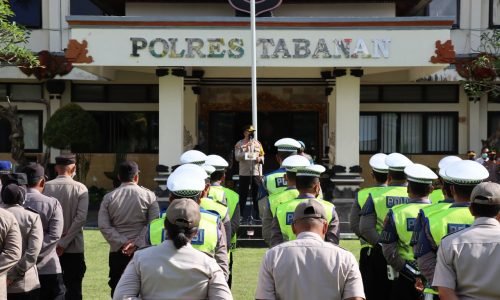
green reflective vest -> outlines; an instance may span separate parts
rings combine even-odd
[[[218,228],[219,216],[213,213],[200,210],[201,216],[200,223],[199,223],[197,236],[191,240],[191,245],[198,250],[214,256],[215,254],[218,238]],[[165,215],[154,220],[149,224],[149,238],[151,245],[157,245],[163,242],[166,238],[166,231],[164,228]]]
[[[285,202],[278,206],[276,213],[276,216],[278,220],[281,232],[283,236],[284,241],[296,240],[296,235],[293,233],[292,228],[293,218],[295,210],[298,204],[308,199],[295,198],[289,201]],[[330,223],[333,217],[332,212],[335,206],[331,203],[324,200],[318,200],[323,206],[325,210],[327,217],[327,222]]]
[[[221,188],[224,190],[226,196],[229,213],[230,218],[232,219],[235,211],[239,202],[239,195],[231,189],[224,187]],[[231,243],[231,244],[235,244],[237,240],[237,232],[232,232]]]
[[[408,203],[409,200],[406,186],[388,186],[386,187],[382,187],[372,192],[371,194],[373,201],[376,215],[377,219],[376,229],[379,234],[383,231],[383,224],[386,216],[390,208],[396,205]]]
[[[283,203],[297,198],[299,195],[299,191],[295,188],[290,188],[292,189],[287,189],[279,193],[274,194],[269,196],[268,199],[269,203],[270,211],[273,217],[275,216],[276,212],[278,206]]]
[[[265,179],[264,184],[269,196],[284,191],[287,187],[287,183],[284,177],[286,173],[283,169],[279,169],[270,174],[265,176]]]
[[[428,217],[429,229],[433,238],[435,244],[439,246],[441,241],[446,235],[451,234],[466,228],[470,226],[474,222],[474,218],[470,212],[469,207],[457,206],[459,207],[450,207],[444,210],[435,213]]]
[[[429,199],[432,203],[433,204],[439,203],[439,202],[444,200],[445,198],[444,193],[443,195],[442,189],[435,189],[437,190],[433,190],[433,192],[429,195]]]
[[[358,191],[357,197],[357,201],[360,208],[362,208],[365,204],[368,198],[369,194],[386,187],[387,186],[374,186],[376,187],[372,187],[364,188]],[[360,238],[361,249],[362,248],[369,247],[373,247],[368,243],[364,239]]]
[[[224,205],[227,205],[226,200],[226,196],[223,187],[219,185],[212,185],[209,190],[208,198],[209,198],[215,201]]]
[[[393,217],[397,233],[399,238],[398,241],[398,251],[401,257],[406,260],[411,261],[415,260],[414,256],[413,249],[410,245],[411,240],[419,211],[424,207],[430,205],[426,203],[408,203],[406,204],[396,205],[391,209],[393,213]]]
[[[221,218],[222,219],[223,219],[227,216],[229,211],[227,206],[208,198],[201,198],[200,203],[200,207],[208,211],[212,211],[218,213]]]

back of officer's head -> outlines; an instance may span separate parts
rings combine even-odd
[[[136,162],[132,161],[125,161],[120,164],[118,172],[118,175],[120,182],[124,183],[129,182],[133,182],[137,180],[139,172],[139,168]]]
[[[287,181],[296,181],[296,173],[297,175],[296,171],[287,171],[286,173]]]
[[[490,182],[484,182],[486,183],[481,183],[475,186],[471,194],[471,203],[470,210],[473,216],[477,218],[481,217],[485,217],[494,218],[500,219],[500,185],[496,183]]]
[[[475,187],[475,185],[467,185],[453,184],[451,188],[452,194],[456,197],[454,198],[465,199],[470,199],[471,197],[472,192]]]
[[[223,170],[216,170],[218,171],[214,171],[210,176],[210,181],[212,182],[216,182],[220,181],[224,178],[225,174],[225,171]]]
[[[408,192],[414,197],[416,197],[421,198],[426,197],[431,193],[433,188],[431,184],[408,181]]]
[[[11,183],[5,186],[2,186],[1,193],[1,197],[3,202],[8,205],[14,205],[18,204],[21,205],[23,204],[25,200],[26,192],[25,188],[14,183]]]
[[[22,172],[26,174],[27,178],[27,186],[31,188],[42,186],[45,179],[45,171],[43,167],[40,164],[36,163],[30,163],[22,169]]]
[[[189,243],[196,235],[201,217],[198,205],[190,199],[178,199],[170,204],[167,210],[164,225],[169,239],[172,240],[176,248],[179,249]]]
[[[406,181],[406,176],[404,172],[404,171],[389,170],[389,171],[388,175],[392,182],[393,181]]]
[[[384,173],[375,171],[372,172],[374,178],[378,184],[383,184],[387,182],[388,177],[388,173]]]
[[[301,190],[306,189],[311,189],[313,188],[320,183],[320,181],[318,177],[310,176],[296,176],[296,185],[297,189]]]

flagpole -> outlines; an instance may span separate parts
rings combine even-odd
[[[251,13],[250,11],[251,21],[251,31],[252,35],[251,44],[252,54],[251,77],[251,81],[252,111],[252,123],[256,131],[255,134],[255,139],[257,139],[258,130],[257,117],[257,64],[256,41],[256,23],[255,0],[251,0],[250,5]]]

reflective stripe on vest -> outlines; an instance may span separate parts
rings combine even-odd
[[[282,204],[278,206],[276,216],[278,219],[281,232],[283,236],[284,241],[296,240],[296,236],[292,230],[293,216],[296,208],[298,204],[308,199],[293,199]],[[331,203],[324,200],[318,200],[323,206],[325,210],[328,224],[330,223],[333,217],[332,212],[335,206]]]
[[[213,200],[224,205],[227,205],[227,203],[225,203],[225,193],[222,186],[211,186],[209,190],[209,192],[208,197]]]
[[[201,198],[200,203],[200,207],[206,210],[211,211],[218,213],[221,218],[222,219],[223,219],[227,216],[229,211],[227,206],[208,198]]]
[[[433,204],[439,203],[439,202],[444,200],[445,198],[445,197],[441,189],[436,189],[429,195],[429,199],[432,203]]]
[[[415,261],[413,249],[410,245],[411,240],[419,211],[424,207],[430,205],[425,203],[410,203],[406,204],[398,205],[392,208],[394,222],[398,236],[398,251],[401,257],[406,260]]]
[[[276,212],[278,206],[283,203],[297,198],[299,196],[299,192],[297,189],[293,188],[294,189],[288,189],[276,194],[270,195],[268,198],[269,203],[270,211],[273,217],[275,216]]]
[[[287,183],[284,177],[284,176],[286,172],[276,172],[265,176],[265,186],[269,196],[283,191],[287,188]]]
[[[429,228],[435,244],[439,246],[441,241],[445,236],[456,232],[471,226],[474,221],[474,217],[470,213],[469,207],[449,207],[448,209],[440,211],[436,213],[431,215],[428,219]]]
[[[191,245],[196,249],[214,256],[218,239],[218,228],[219,216],[209,212],[201,211],[201,217],[197,236],[191,240]],[[151,245],[157,245],[163,242],[166,238],[166,232],[164,228],[164,217],[158,218],[152,221],[149,226],[149,238]]]
[[[225,187],[222,187],[225,193],[227,201],[227,203],[229,211],[229,215],[230,219],[232,219],[237,206],[239,203],[239,196],[237,193],[230,189]],[[231,240],[231,244],[235,244],[237,241],[237,232],[232,232]]]
[[[371,194],[374,204],[375,211],[377,219],[376,229],[379,234],[382,232],[383,226],[384,221],[389,209],[396,205],[401,204],[408,203],[409,200],[407,191],[407,187],[403,186],[386,186],[374,191]]]

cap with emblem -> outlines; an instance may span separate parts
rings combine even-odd
[[[407,180],[413,182],[427,184],[432,184],[433,180],[437,179],[439,177],[429,168],[421,164],[412,164],[405,167],[404,172],[407,176]]]
[[[6,160],[0,160],[0,174],[8,174],[12,172],[12,163],[10,161]]]
[[[198,227],[201,217],[200,213],[200,209],[197,203],[190,199],[177,199],[171,203],[167,209],[166,213],[166,217],[169,222],[170,223],[183,228],[189,228],[187,229]]]
[[[189,150],[185,152],[180,156],[180,160],[181,164],[189,164],[202,165],[204,164],[207,157],[203,152],[196,150]]]
[[[477,162],[470,160],[463,160],[452,163],[446,167],[445,171],[445,175],[447,178],[447,180],[454,184],[461,185],[476,185],[480,183],[484,180],[489,177],[489,172],[484,166]]]
[[[471,197],[471,202],[473,203],[485,205],[500,205],[500,185],[496,183],[492,182],[484,182],[479,184],[472,190]]]
[[[388,167],[389,171],[404,171],[404,169],[408,166],[412,164],[412,161],[404,155],[399,153],[392,153],[386,156],[385,162]]]
[[[205,171],[208,176],[209,176],[216,171],[216,168],[213,166],[208,164],[204,164],[201,166]]]
[[[283,160],[282,165],[286,170],[288,172],[297,172],[297,169],[306,167],[311,165],[308,159],[305,157],[301,155],[292,155]]]
[[[274,146],[278,148],[276,149],[281,152],[296,152],[299,148],[300,150],[301,146],[299,142],[294,139],[290,138],[282,138],[275,142]]]
[[[228,162],[222,157],[218,155],[212,154],[213,155],[209,155],[206,157],[205,164],[207,164],[213,166],[218,171],[222,171],[229,166]]]
[[[43,167],[40,164],[36,163],[31,163],[23,168],[23,173],[25,173],[27,177],[28,184],[30,185],[38,183],[39,180],[45,177],[45,171]]]
[[[168,178],[167,181],[167,187],[169,191],[178,196],[185,197],[193,197],[199,195],[201,191],[203,191],[205,187],[205,179],[208,177],[206,171],[198,165],[190,164],[180,165]]]
[[[307,166],[302,168],[297,168],[297,175],[295,176],[303,176],[316,177],[320,177],[322,173],[326,172],[326,168],[320,165],[318,165],[314,164],[314,165]]]
[[[445,181],[449,182],[449,180],[447,176],[446,175],[446,168],[453,163],[462,160],[460,157],[454,156],[446,156],[440,160],[438,164],[439,172],[439,176]]]
[[[76,162],[76,156],[73,154],[67,154],[65,155],[57,156],[55,159],[56,165],[68,165],[75,164]]]
[[[254,127],[252,126],[254,125],[247,125],[245,126],[244,127],[244,131],[247,131],[252,132],[256,131]]]
[[[385,162],[387,155],[383,153],[377,153],[370,158],[369,163],[369,164],[373,171],[380,173],[388,173],[389,168]]]
[[[312,199],[308,199],[308,200],[302,202],[298,204],[296,208],[294,214],[293,219],[294,223],[295,221],[307,218],[327,219],[325,210],[322,204],[316,200]]]
[[[119,175],[121,179],[129,179],[130,176],[133,176],[139,173],[139,168],[136,162],[132,161],[123,161],[119,166],[118,175]]]

